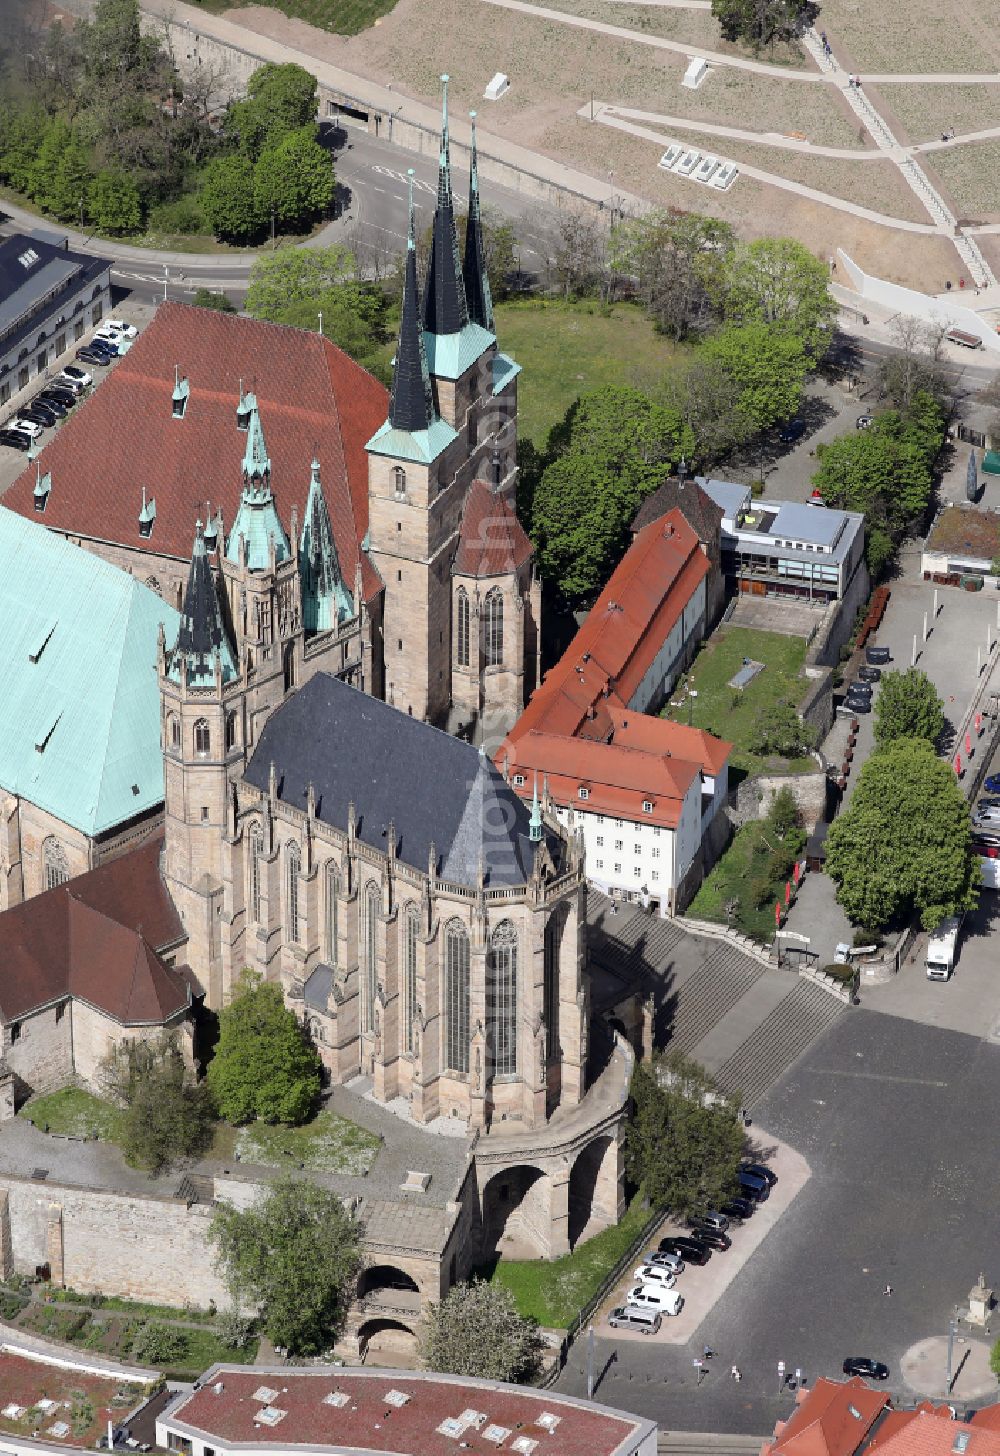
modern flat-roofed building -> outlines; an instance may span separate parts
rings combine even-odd
[[[37,233],[13,235],[0,241],[0,407],[7,404],[13,394],[25,387],[110,309],[110,259],[70,252],[58,234]]]
[[[859,569],[864,569],[864,517],[858,513],[838,510],[820,505],[753,499],[751,486],[700,477],[698,482],[722,511],[722,570],[731,588],[749,595],[792,597],[821,605],[844,598]]]

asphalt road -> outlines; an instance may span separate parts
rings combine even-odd
[[[766,1433],[793,1408],[791,1394],[778,1395],[777,1361],[813,1376],[837,1376],[846,1355],[871,1355],[890,1364],[890,1389],[912,1397],[899,1380],[900,1357],[910,1345],[928,1336],[946,1334],[954,1304],[965,1298],[982,1268],[989,1284],[997,1282],[1000,1215],[995,1196],[994,1128],[1000,1111],[1000,1049],[976,1037],[861,1009],[842,1017],[788,1074],[758,1111],[756,1123],[802,1152],[814,1174],[784,1217],[752,1257],[685,1347],[597,1342],[598,1399],[657,1419],[662,1428]],[[585,1393],[585,1341],[575,1346],[558,1388]],[[707,1341],[717,1353],[699,1388],[692,1362]],[[728,1378],[733,1362],[744,1372],[740,1385]]]

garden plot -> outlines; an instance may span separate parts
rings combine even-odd
[[[1000,86],[983,84],[927,85],[908,83],[885,83],[878,86],[878,97],[883,100],[906,130],[909,140],[914,143],[939,139],[943,132],[953,129],[959,134],[1000,126]],[[930,162],[936,154],[925,159]]]

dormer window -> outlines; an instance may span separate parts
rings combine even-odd
[[[524,774],[515,774],[513,780],[515,787],[523,787],[526,781]]]
[[[179,419],[184,417],[190,392],[189,381],[185,378],[181,378],[179,374],[179,367],[175,365],[175,385],[172,395],[172,416]]]
[[[252,411],[250,399],[244,394],[241,380],[240,385],[240,397],[236,413],[237,428],[242,432],[247,432]]]
[[[51,489],[51,474],[47,471],[43,476],[40,472],[40,467],[36,467],[36,483],[33,491],[34,509],[38,512],[44,512]]]
[[[580,800],[588,800],[590,795],[590,790],[588,787],[580,786],[578,790],[578,796]]]
[[[156,503],[154,498],[147,502],[145,486],[142,493],[142,505],[139,515],[139,533],[141,538],[147,539],[151,536],[156,516]]]
[[[653,810],[653,802],[647,799],[643,801],[642,808],[645,813],[651,813]]]

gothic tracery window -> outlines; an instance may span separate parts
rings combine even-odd
[[[499,588],[494,587],[486,595],[484,607],[485,639],[485,656],[486,666],[500,666],[503,661],[504,640],[503,599]]]
[[[380,893],[378,885],[370,881],[366,888],[363,903],[363,914],[362,941],[364,957],[362,971],[362,1031],[374,1030],[374,1011],[377,983],[377,929],[380,906]]]
[[[340,881],[336,866],[332,860],[326,864],[324,879],[324,952],[328,966],[337,969],[338,961],[339,904]]]
[[[467,1075],[469,1070],[470,1006],[470,949],[468,932],[460,921],[454,920],[448,924],[445,935],[445,1064],[447,1070]]]
[[[291,840],[286,847],[286,928],[289,939],[297,944],[301,937],[300,874],[301,868],[301,854],[298,844]]]
[[[459,666],[465,667],[469,666],[469,602],[468,595],[464,587],[459,587],[457,594],[456,619],[456,659]]]
[[[517,960],[518,956],[517,933],[514,924],[508,919],[501,922],[492,933],[489,947],[487,985],[491,1050],[494,1076],[513,1075],[517,1070]]]
[[[69,869],[65,848],[53,837],[47,837],[43,843],[42,850],[43,873],[45,890],[49,890],[69,880]]]
[[[402,975],[401,979],[403,1032],[402,1039],[404,1052],[414,1052],[414,1034],[413,1027],[417,1001],[418,911],[414,904],[405,909],[402,919]]]

